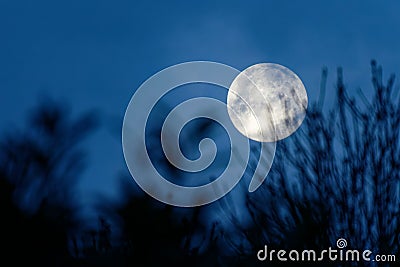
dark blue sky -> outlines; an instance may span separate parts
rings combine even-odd
[[[316,99],[320,80],[321,66],[328,66],[330,73],[328,88],[333,89],[335,67],[343,65],[346,82],[350,87],[369,86],[369,62],[373,58],[383,65],[386,74],[400,71],[400,21],[398,1],[263,1],[218,1],[179,2],[174,1],[34,1],[0,0],[0,129],[3,133],[11,124],[20,125],[30,108],[34,106],[41,94],[46,93],[57,100],[67,101],[76,113],[93,108],[97,109],[104,123],[102,127],[87,144],[90,154],[90,164],[80,185],[82,195],[89,196],[95,192],[116,194],[115,183],[117,172],[126,169],[123,159],[119,134],[125,109],[134,91],[142,82],[161,69],[177,63],[194,60],[208,60],[221,62],[240,69],[262,62],[275,62],[289,67],[299,75],[306,87],[311,101]]]

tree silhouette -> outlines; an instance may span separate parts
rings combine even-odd
[[[121,181],[121,197],[120,201],[114,202],[107,201],[107,205],[103,199],[99,205],[99,212],[106,214],[106,217],[111,219],[119,232],[115,247],[112,253],[108,258],[119,258],[121,266],[158,266],[162,265],[185,266],[202,266],[206,265],[216,266],[218,255],[217,256],[218,249],[215,243],[217,233],[217,225],[213,224],[209,230],[203,220],[203,208],[180,208],[174,207],[161,203],[146,195],[142,194],[135,194],[135,189],[129,177],[124,177]],[[116,266],[114,261],[113,264],[103,266]]]
[[[96,127],[96,118],[90,113],[72,121],[67,110],[52,101],[40,106],[31,113],[29,128],[22,131],[13,130],[4,135],[0,144],[0,207],[4,215],[1,219],[0,239],[5,248],[2,260],[22,264],[26,261],[43,266],[157,266],[164,265],[187,266],[314,266],[396,266],[396,263],[356,262],[259,262],[256,255],[265,245],[274,250],[312,249],[318,251],[331,247],[335,248],[338,238],[345,238],[348,244],[347,249],[371,250],[374,254],[393,254],[399,260],[400,228],[399,216],[400,210],[399,182],[400,168],[400,97],[394,85],[394,74],[384,83],[382,69],[374,60],[371,64],[374,96],[368,100],[361,91],[349,93],[344,83],[342,69],[338,69],[335,101],[332,108],[327,109],[324,104],[327,70],[323,69],[320,98],[309,106],[304,123],[295,134],[277,144],[276,156],[268,178],[256,192],[246,195],[246,203],[241,214],[248,214],[250,221],[244,225],[234,210],[235,202],[234,195],[228,195],[212,204],[197,208],[178,208],[162,204],[137,190],[129,177],[123,177],[120,201],[113,202],[108,199],[99,199],[99,213],[98,228],[86,230],[77,224],[77,203],[73,200],[75,184],[85,164],[85,156],[79,143]],[[170,171],[172,179],[180,180],[180,175],[167,160],[157,158],[160,154],[157,148],[151,148],[157,164],[164,164],[164,170]],[[206,136],[213,128],[205,121],[199,121],[194,132]],[[217,210],[220,216],[209,215]],[[259,154],[254,146],[253,156]],[[154,134],[153,138],[159,139],[159,134]]]
[[[375,263],[326,261],[318,262],[259,262],[256,253],[266,245],[275,250],[311,249],[317,251],[329,248],[336,248],[336,241],[340,238],[346,238],[348,245],[346,249],[371,250],[374,254],[392,254],[399,258],[400,227],[399,218],[399,179],[400,157],[399,138],[400,122],[399,97],[394,85],[394,74],[384,84],[382,76],[382,69],[374,60],[371,64],[374,97],[368,100],[361,91],[349,94],[344,84],[342,70],[338,69],[336,88],[336,99],[331,110],[324,107],[327,71],[323,68],[320,99],[309,106],[306,118],[301,128],[292,136],[278,143],[275,160],[267,181],[254,193],[248,194],[245,208],[251,219],[251,223],[243,224],[234,212],[235,200],[229,195],[213,204],[197,209],[188,210],[175,208],[158,203],[147,196],[130,194],[135,190],[124,184],[125,202],[108,210],[109,217],[117,216],[122,229],[123,240],[118,241],[127,249],[126,265],[155,266],[163,264],[210,266],[308,266],[312,265],[327,266],[357,266]],[[207,211],[219,207],[225,222],[207,216]],[[392,262],[387,262],[385,266],[397,266]],[[208,126],[207,131],[213,130]]]
[[[30,114],[29,127],[21,131],[16,130],[6,133],[0,145],[0,194],[1,198],[0,207],[4,215],[1,220],[0,234],[3,245],[2,261],[9,261],[17,265],[27,262],[43,266],[71,266],[71,260],[68,242],[70,232],[76,228],[76,207],[74,186],[84,166],[84,154],[79,145],[96,125],[96,119],[93,114],[87,114],[75,120],[69,119],[68,110],[59,103],[49,101],[34,109]]]
[[[399,197],[400,151],[399,145],[400,117],[400,110],[398,93],[394,86],[394,74],[384,84],[382,76],[382,68],[372,61],[372,83],[375,96],[369,100],[358,90],[358,99],[349,95],[343,80],[342,71],[339,67],[336,88],[336,102],[329,111],[323,111],[323,97],[325,93],[325,81],[321,87],[321,98],[310,106],[303,126],[291,137],[278,143],[276,156],[269,178],[259,192],[248,196],[247,207],[254,223],[252,227],[246,228],[236,225],[240,232],[230,239],[237,258],[245,258],[244,262],[257,264],[256,252],[267,245],[274,249],[310,249],[321,250],[336,246],[336,239],[345,238],[348,243],[348,249],[371,250],[374,254],[394,254],[399,260],[400,225],[399,218],[400,204]],[[360,266],[360,262],[350,262],[342,263],[327,261],[320,266],[332,265]],[[387,262],[385,266],[397,266],[396,263]],[[326,80],[327,70],[323,70],[323,81]],[[305,267],[311,264],[307,261]],[[272,264],[279,265],[279,261]]]

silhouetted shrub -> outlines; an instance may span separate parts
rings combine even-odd
[[[249,264],[257,264],[256,252],[267,244],[271,249],[312,249],[319,251],[332,247],[336,248],[336,239],[343,238],[347,239],[349,249],[370,250],[375,254],[394,254],[399,259],[400,228],[399,217],[400,208],[399,193],[400,158],[400,110],[398,93],[394,85],[394,74],[384,84],[382,76],[382,68],[373,61],[371,65],[374,95],[372,99],[367,99],[360,90],[357,97],[349,95],[343,81],[342,71],[339,67],[336,88],[336,101],[330,110],[323,110],[323,98],[310,106],[303,125],[294,135],[278,143],[276,157],[270,174],[260,191],[248,196],[247,206],[254,223],[253,227],[249,228],[238,227],[241,231],[231,238],[237,257],[244,257]],[[322,84],[321,96],[325,95],[325,83]],[[327,261],[335,267],[343,263]],[[324,81],[327,74],[325,69],[322,76]],[[386,266],[397,266],[394,262]],[[345,263],[352,267],[355,263]],[[272,264],[279,265],[279,261]]]
[[[78,204],[74,201],[75,193],[74,186],[84,166],[84,154],[79,145],[86,136],[96,125],[95,117],[90,113],[72,121],[68,116],[68,112],[60,103],[48,102],[34,109],[30,116],[29,127],[21,131],[16,130],[5,133],[0,144],[0,207],[3,214],[1,220],[0,233],[3,250],[1,261],[5,262],[9,261],[15,265],[26,263],[41,266],[71,266],[71,258],[68,244],[69,234],[77,225],[75,213]]]

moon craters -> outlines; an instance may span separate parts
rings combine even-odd
[[[298,76],[289,69],[278,64],[268,63],[262,63],[251,66],[243,71],[235,78],[230,87],[227,100],[228,114],[236,128],[244,135],[251,139],[262,142],[274,142],[286,138],[295,132],[301,124],[304,119],[308,102],[307,94],[304,85]]]

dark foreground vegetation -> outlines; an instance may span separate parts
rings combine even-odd
[[[0,240],[2,244],[1,265],[9,261],[15,265],[26,264],[41,266],[276,266],[289,266],[291,262],[258,262],[256,253],[266,245],[272,249],[298,250],[311,249],[318,251],[331,247],[336,248],[336,241],[340,238],[347,239],[347,249],[371,250],[374,254],[396,255],[397,263],[339,262],[318,262],[322,266],[397,266],[400,259],[400,196],[399,192],[400,172],[400,99],[393,75],[384,81],[381,67],[371,62],[373,97],[365,97],[362,92],[346,89],[341,68],[337,71],[336,100],[324,104],[327,71],[323,70],[319,101],[309,104],[306,118],[301,128],[292,136],[278,143],[276,157],[268,178],[257,192],[246,195],[246,203],[242,208],[249,219],[245,224],[239,220],[234,198],[229,195],[214,204],[198,208],[184,209],[164,205],[143,194],[137,194],[132,180],[127,176],[121,178],[121,200],[111,204],[103,198],[98,200],[98,226],[85,227],[84,216],[79,215],[81,208],[76,200],[76,184],[84,169],[86,156],[80,143],[98,126],[98,119],[92,114],[86,114],[76,119],[70,117],[68,111],[56,103],[47,102],[31,112],[26,130],[9,130],[2,134],[0,146]],[[311,266],[311,262],[293,262],[292,266]],[[218,210],[219,216],[210,216],[210,209]]]

